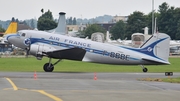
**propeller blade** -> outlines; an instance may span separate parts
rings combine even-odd
[[[24,42],[27,47],[26,50],[26,57],[28,57],[31,45],[31,40],[28,38],[27,40],[26,38]]]

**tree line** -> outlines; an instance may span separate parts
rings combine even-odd
[[[123,39],[128,38],[126,39],[131,39],[131,35],[134,33],[142,33],[144,32],[143,28],[148,27],[149,29],[148,33],[152,33],[152,12],[146,15],[143,13],[139,11],[136,11],[134,12],[128,16],[128,18],[127,22],[120,21],[115,24],[110,30],[110,33],[112,33],[113,39]],[[176,8],[172,6],[170,6],[165,2],[159,6],[158,12],[154,12],[154,21],[156,17],[156,23],[157,29],[155,32],[161,33],[165,33],[169,35],[170,36],[172,40],[180,40],[180,8]],[[90,25],[92,26],[86,27],[88,28],[84,31],[85,37],[87,36],[91,37],[89,33],[91,33],[95,31],[102,32],[104,33],[105,29],[103,31],[100,27],[99,30],[94,30],[94,25]]]
[[[152,12],[146,15],[143,13],[139,11],[136,11],[134,12],[128,16],[128,18],[127,22],[120,21],[116,23],[113,27],[110,28],[110,33],[112,33],[113,39],[123,39],[128,38],[126,39],[131,39],[131,35],[134,33],[142,33],[144,32],[143,28],[148,27],[149,29],[149,33],[152,33]],[[159,4],[159,8],[157,12],[154,12],[154,15],[156,19],[157,31],[159,32],[168,34],[171,38],[173,40],[180,40],[180,8],[176,8],[172,6],[170,6],[165,2],[160,5]],[[57,21],[53,19],[52,13],[49,9],[45,14],[43,9],[41,9],[42,14],[38,19],[37,26],[38,30],[47,30],[54,29],[57,25]],[[86,37],[88,36],[90,38],[92,33],[97,32],[107,33],[106,32],[106,30],[102,28],[102,27],[95,24],[91,24],[93,25],[88,25],[87,27],[84,31],[80,31],[81,34]],[[76,18],[74,18],[70,17],[70,18],[66,20],[66,22],[67,24],[76,25]],[[32,26],[33,26],[33,19],[31,22]],[[5,31],[1,28],[0,26],[0,30]],[[15,19],[11,19],[14,20],[15,20]],[[16,19],[17,20],[18,22],[18,19]]]

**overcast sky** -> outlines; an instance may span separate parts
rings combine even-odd
[[[0,0],[0,20],[9,20],[13,17],[20,19],[18,20],[23,20],[27,19],[36,18],[38,19],[41,14],[41,9],[43,8],[45,13],[48,9],[52,12],[54,18],[58,18],[58,13],[62,11],[66,13],[66,17],[70,17],[70,16],[78,18],[96,18],[94,17],[105,15],[105,14],[114,16],[117,15],[126,16],[131,14],[135,11],[140,11],[146,14],[147,14],[152,11],[152,0]],[[162,4],[163,2],[167,2],[170,6],[180,7],[180,0],[154,0],[154,9],[158,10],[158,6]]]

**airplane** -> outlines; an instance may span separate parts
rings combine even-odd
[[[2,36],[6,35],[6,34],[10,34],[18,32],[17,31],[17,22],[11,22],[5,32],[5,33],[4,32]],[[0,38],[0,42],[1,44],[5,44],[3,39],[5,38],[1,37]]]
[[[63,59],[73,60],[80,61],[98,63],[104,64],[125,65],[141,65],[143,72],[147,72],[149,70],[143,65],[167,65],[171,63],[168,61],[169,55],[169,50],[170,36],[164,33],[153,34],[140,48],[136,48],[123,46],[118,46],[110,44],[98,42],[93,41],[75,37],[65,36],[67,35],[56,34],[48,33],[50,32],[31,30],[22,30],[17,32],[17,34],[7,35],[5,37],[8,42],[16,46],[17,47],[24,49],[30,54],[34,56],[39,60],[41,60],[44,56],[49,58],[49,62],[44,64],[43,68],[45,72],[51,72],[54,70],[54,66]],[[51,60],[53,59],[58,59],[58,61],[53,64],[52,64]]]

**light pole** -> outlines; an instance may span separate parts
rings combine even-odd
[[[108,29],[109,32],[111,27],[111,26],[109,26]]]
[[[154,0],[152,0],[152,34],[154,34]]]

